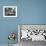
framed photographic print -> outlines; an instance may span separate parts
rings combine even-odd
[[[19,24],[18,27],[18,41],[21,42],[22,40],[26,40],[27,42],[27,40],[36,41],[46,41],[46,25],[44,24]]]
[[[3,6],[3,17],[17,17],[17,6]]]

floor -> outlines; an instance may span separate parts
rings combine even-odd
[[[46,46],[46,42],[44,41],[36,41],[32,42],[31,40],[25,41],[26,40],[21,40],[19,44],[20,45],[16,44],[12,45],[15,46]],[[0,46],[8,46],[8,44],[0,44]],[[10,44],[10,46],[11,46],[11,45]]]
[[[0,46],[8,46],[8,44],[0,44]],[[18,44],[13,44],[15,45],[9,45],[12,46],[18,46]]]
[[[20,42],[20,46],[46,46],[46,42],[44,41],[36,41],[32,42],[31,40],[26,41],[22,40]]]

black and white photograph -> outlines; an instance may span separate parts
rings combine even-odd
[[[19,37],[18,41],[20,42],[20,46],[31,46],[33,42],[34,45],[34,43],[45,42],[46,40],[46,25],[37,25],[25,24],[21,24],[19,25],[18,26],[18,39]]]
[[[3,17],[17,17],[17,6],[3,6]]]

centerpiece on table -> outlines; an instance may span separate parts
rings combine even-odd
[[[16,38],[16,33],[12,32],[11,32],[8,37],[8,40],[13,42],[11,42],[12,45],[15,40]],[[8,43],[8,46],[10,45],[9,41]]]

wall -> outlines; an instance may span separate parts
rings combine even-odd
[[[45,18],[46,20],[46,0],[21,0],[20,3],[20,16],[22,16],[18,19],[20,19],[20,23],[25,24],[46,24]]]
[[[12,32],[16,32],[16,36],[18,34],[17,31],[18,33],[17,28],[17,24],[19,20],[17,20],[19,19],[14,17],[13,19],[12,17],[10,18],[6,17],[8,18],[3,17],[3,6],[16,6],[17,5],[18,7],[18,0],[13,0],[15,1],[11,0],[0,0],[0,44],[7,44],[9,42],[8,37],[9,33]],[[15,42],[18,43],[18,42],[17,38],[18,39],[17,37]]]
[[[18,30],[17,29],[17,25],[20,24],[46,24],[46,0],[0,0],[0,44],[7,44],[8,42],[7,35],[8,37],[9,32],[12,32],[10,31],[15,32],[16,32],[17,35]],[[3,15],[3,6],[5,6],[6,5],[12,5],[10,6],[15,5],[19,6],[18,7],[18,11],[17,13],[18,17],[16,18],[4,18]],[[17,44],[17,39],[16,42]]]

